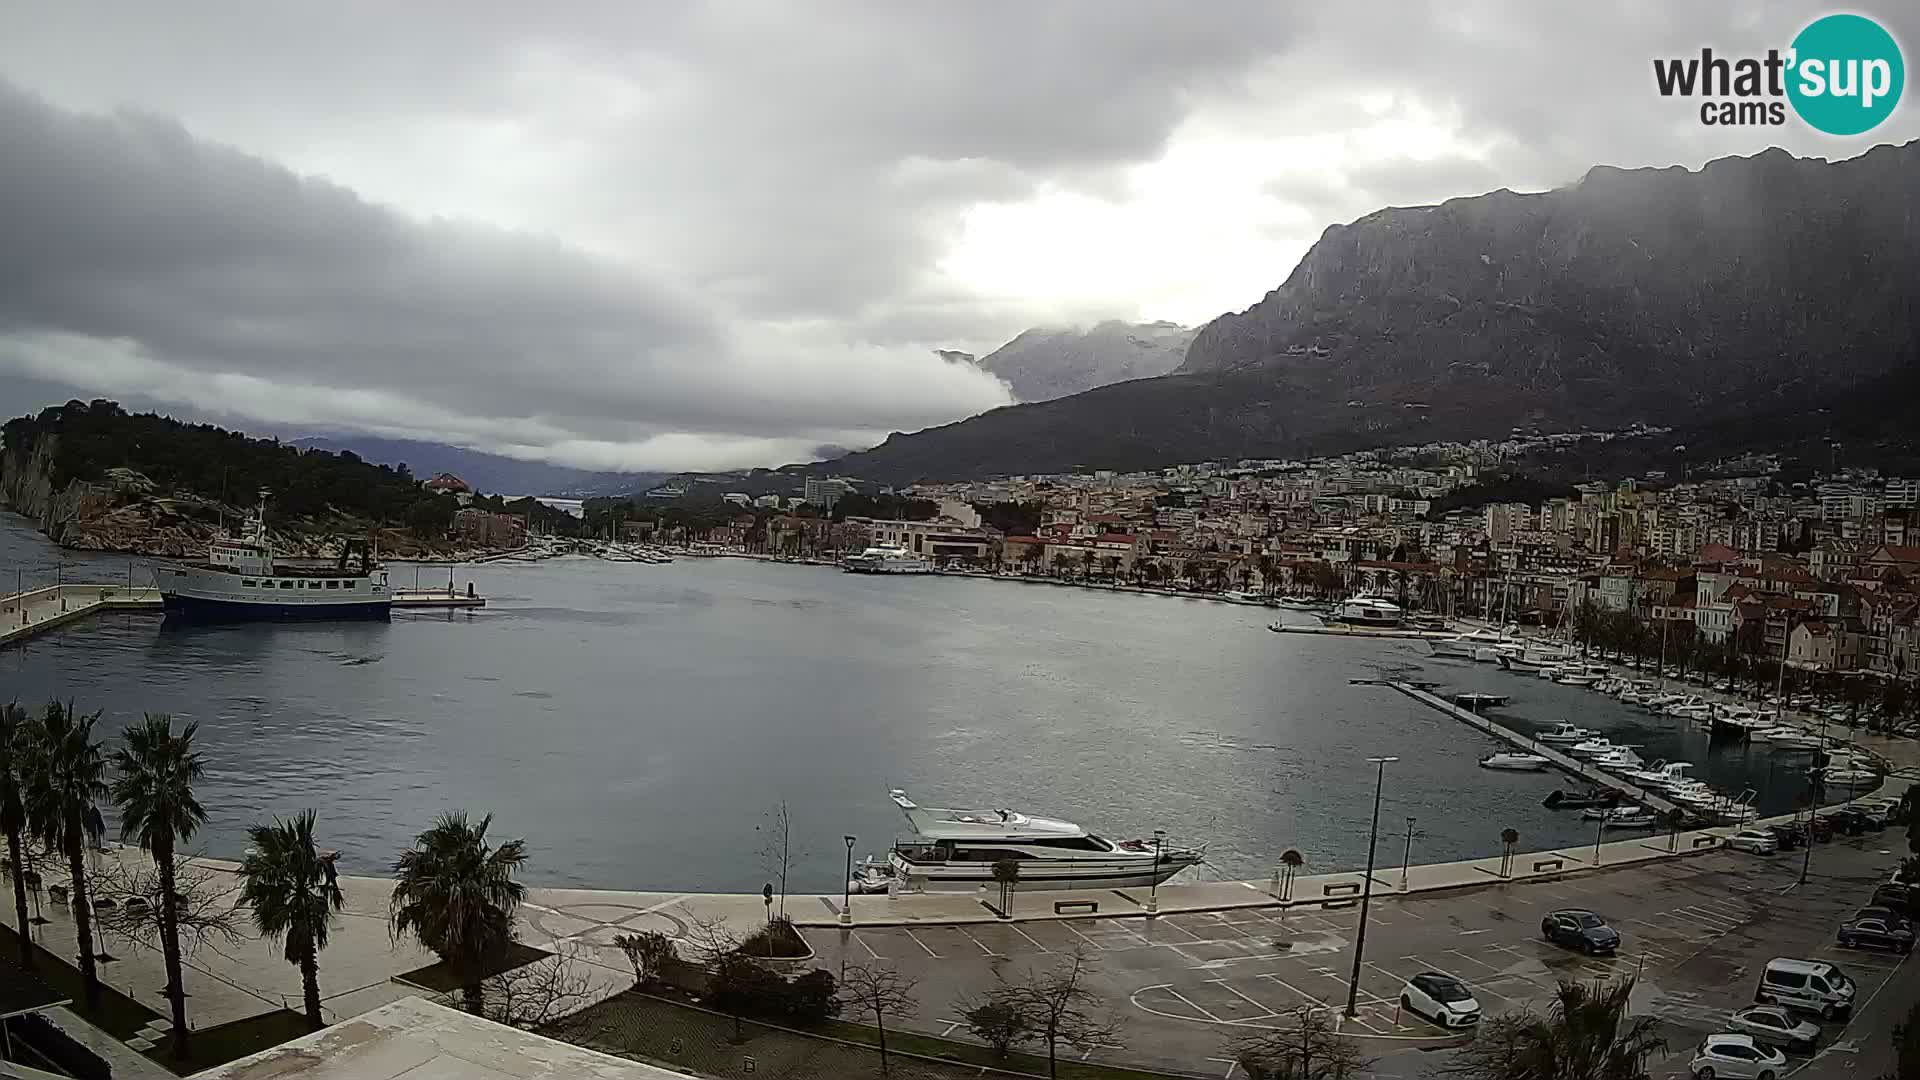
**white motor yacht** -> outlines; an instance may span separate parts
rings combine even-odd
[[[1693,767],[1692,762],[1678,761],[1664,763],[1652,772],[1658,772],[1657,776],[1649,776],[1637,781],[1641,786],[1660,791],[1666,791],[1681,785],[1697,783],[1686,776],[1686,771]]]
[[[1479,764],[1482,768],[1498,770],[1523,771],[1540,771],[1546,769],[1551,763],[1547,758],[1539,755],[1520,752],[1499,751],[1480,759]]]
[[[1576,743],[1569,748],[1568,752],[1577,757],[1596,758],[1613,752],[1619,748],[1604,736],[1594,736],[1586,740]]]
[[[1753,737],[1762,738],[1774,748],[1781,750],[1817,750],[1821,744],[1820,736],[1795,727],[1782,725],[1771,728]]]
[[[857,555],[848,555],[842,561],[843,570],[854,573],[891,574],[926,574],[934,572],[933,564],[929,560],[914,554],[899,546],[880,545],[867,548]]]
[[[1595,736],[1597,732],[1567,723],[1562,723],[1549,730],[1538,733],[1534,736],[1538,741],[1557,744],[1570,744],[1582,742]]]
[[[1628,770],[1639,769],[1646,763],[1631,747],[1617,746],[1612,750],[1593,759],[1593,765],[1611,772],[1622,773]]]
[[[1135,839],[1117,842],[1090,834],[1072,822],[1029,815],[1008,809],[978,810],[920,807],[902,789],[889,792],[923,842],[896,845],[887,859],[896,880],[919,883],[930,889],[971,889],[993,881],[993,864],[1006,857],[1020,861],[1022,886],[1051,888],[1143,886],[1167,880],[1179,871],[1204,861],[1203,849],[1162,845],[1157,852],[1154,841]]]
[[[1382,597],[1362,595],[1341,602],[1325,618],[1329,621],[1361,626],[1396,627],[1402,624],[1405,617],[1403,609],[1398,605]]]
[[[1461,633],[1451,638],[1427,641],[1428,647],[1433,656],[1461,659],[1479,659],[1480,652],[1485,651],[1489,662],[1498,655],[1496,650],[1515,641],[1505,633],[1489,629],[1477,629]]]
[[[1651,787],[1666,778],[1665,767],[1667,763],[1664,759],[1656,759],[1653,763],[1621,771],[1618,775],[1629,782],[1642,787]]]
[[[1650,829],[1657,826],[1658,820],[1655,815],[1648,811],[1634,806],[1616,817],[1610,817],[1602,821],[1602,829]]]

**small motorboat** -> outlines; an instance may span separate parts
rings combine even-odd
[[[1629,812],[1620,814],[1620,816],[1603,819],[1600,826],[1604,829],[1652,829],[1658,824],[1658,820],[1651,812],[1635,807]]]
[[[1877,785],[1881,778],[1880,774],[1871,769],[1863,768],[1851,765],[1832,765],[1820,770],[1818,774],[1821,782],[1829,786],[1854,788]]]
[[[1612,751],[1593,759],[1593,764],[1597,767],[1615,773],[1621,773],[1642,768],[1646,763],[1632,748],[1616,745]]]
[[[1552,681],[1565,685],[1581,687],[1592,687],[1602,677],[1576,668],[1572,670],[1563,670],[1553,673],[1550,677]]]
[[[1479,760],[1480,767],[1489,769],[1519,771],[1539,771],[1548,767],[1551,763],[1548,759],[1540,755],[1509,751],[1497,751]]]
[[[1537,733],[1534,737],[1540,742],[1553,743],[1578,743],[1593,738],[1597,733],[1589,729],[1578,727],[1569,723],[1562,723],[1549,730]]]
[[[1620,748],[1606,737],[1596,735],[1588,739],[1576,743],[1569,748],[1568,752],[1578,757],[1595,758],[1607,755]]]
[[[1617,805],[1621,798],[1620,794],[1610,789],[1596,788],[1584,794],[1571,794],[1563,790],[1556,789],[1543,802],[1543,806],[1550,809],[1569,809],[1604,808]]]
[[[1509,695],[1487,693],[1465,692],[1453,695],[1452,701],[1461,707],[1476,711],[1481,708],[1504,706],[1510,699]]]
[[[1275,602],[1277,606],[1285,609],[1311,612],[1321,610],[1328,606],[1325,602],[1308,597],[1294,596],[1281,596]]]
[[[1781,726],[1770,729],[1752,738],[1759,738],[1763,735],[1774,749],[1790,751],[1799,750],[1811,751],[1819,749],[1821,744],[1820,736],[1789,726]]]

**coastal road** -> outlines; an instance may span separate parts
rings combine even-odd
[[[1734,1009],[1750,1004],[1759,968],[1776,955],[1831,959],[1873,994],[1901,968],[1900,957],[1838,949],[1832,928],[1866,900],[1905,843],[1896,831],[1818,845],[1808,885],[1798,885],[1799,852],[1763,857],[1727,852],[1560,881],[1498,886],[1372,904],[1357,994],[1358,1014],[1345,1028],[1377,1060],[1376,1074],[1416,1076],[1431,1072],[1458,1038],[1398,1009],[1400,986],[1419,971],[1442,970],[1468,981],[1490,1014],[1548,1003],[1558,980],[1636,980],[1635,1011],[1659,1017],[1673,1053],[1653,1066],[1655,1076],[1681,1076],[1689,1051]],[[805,930],[823,968],[859,964],[895,967],[919,979],[920,1012],[910,1027],[963,1037],[960,1002],[1030,968],[1050,966],[1076,950],[1093,960],[1089,982],[1122,1021],[1125,1046],[1092,1052],[1101,1059],[1224,1077],[1233,1069],[1228,1044],[1251,1031],[1277,1026],[1300,1007],[1343,1010],[1348,997],[1359,911],[1349,909],[1259,909],[1121,919],[1099,918],[956,926]],[[1604,915],[1624,936],[1617,957],[1585,957],[1540,940],[1539,918],[1556,907],[1587,907]],[[1819,1056],[1798,1061],[1807,1076],[1840,1075],[1861,1045],[1887,1039],[1880,1008],[1867,1008],[1849,1025],[1830,1024]]]

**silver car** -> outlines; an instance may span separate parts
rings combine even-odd
[[[1746,1008],[1732,1013],[1728,1021],[1728,1030],[1752,1036],[1755,1041],[1783,1048],[1791,1052],[1809,1052],[1815,1047],[1821,1029],[1813,1023],[1798,1019],[1781,1007],[1764,1005]]]

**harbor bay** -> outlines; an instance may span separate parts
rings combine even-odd
[[[479,612],[397,612],[390,622],[183,626],[140,611],[103,613],[0,653],[4,695],[26,702],[67,697],[114,729],[147,710],[200,722],[213,818],[196,842],[208,855],[236,855],[248,824],[313,806],[351,870],[377,873],[438,810],[462,805],[494,812],[502,831],[530,839],[533,880],[573,886],[751,892],[771,876],[761,855],[774,806],[784,800],[793,816],[791,890],[836,889],[851,834],[860,857],[908,834],[886,791],[897,786],[932,804],[1007,807],[1068,818],[1117,840],[1164,830],[1182,843],[1207,843],[1207,862],[1181,880],[1266,878],[1282,850],[1298,849],[1317,872],[1363,865],[1373,788],[1365,757],[1390,753],[1377,862],[1391,868],[1409,853],[1416,864],[1496,854],[1502,828],[1518,829],[1526,849],[1592,842],[1593,823],[1540,805],[1567,777],[1480,770],[1486,737],[1387,688],[1351,680],[1410,679],[1512,696],[1498,716],[1520,730],[1572,720],[1643,748],[1643,756],[1693,759],[1715,787],[1757,790],[1763,812],[1787,809],[1801,789],[1805,759],[1708,742],[1706,735],[1583,689],[1428,656],[1424,643],[1265,633],[1274,613],[1258,606],[954,577],[875,577],[739,559],[683,559],[666,566],[569,560],[452,570],[462,583],[477,574],[491,606]],[[44,576],[51,548],[10,524],[4,555]],[[97,555],[61,571],[68,579],[125,580],[130,561]]]

